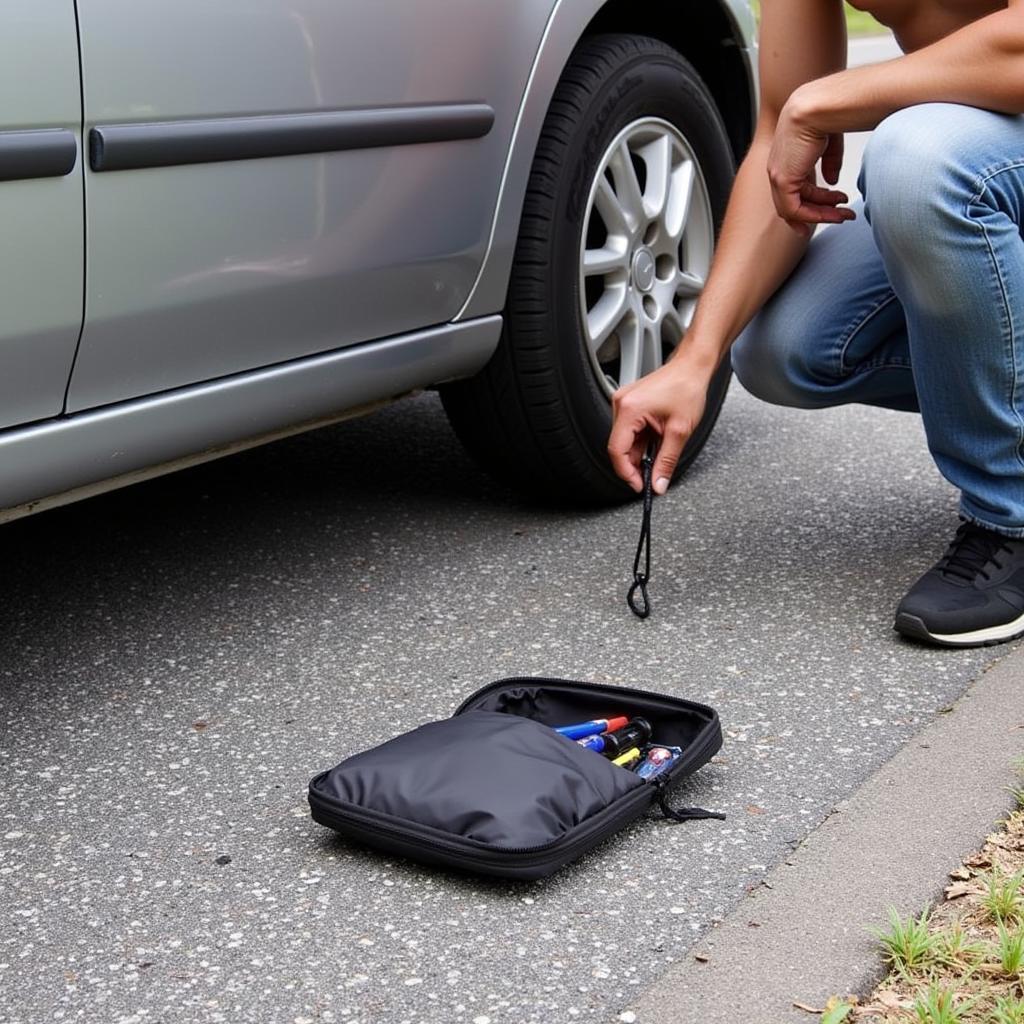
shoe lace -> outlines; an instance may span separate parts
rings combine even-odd
[[[995,557],[1003,550],[1013,552],[1008,538],[1004,536],[982,528],[970,522],[964,522],[958,529],[946,553],[935,567],[946,576],[953,576],[971,582],[980,574],[987,580],[991,577],[985,568],[990,563],[997,569],[1002,569],[1002,564]]]

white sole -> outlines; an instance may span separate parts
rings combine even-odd
[[[949,646],[975,646],[992,644],[1007,641],[1024,633],[1024,614],[1009,622],[999,625],[962,633],[950,634],[935,633],[927,629],[921,619],[915,616],[904,615],[897,617],[896,628],[907,635],[923,639],[929,639],[937,643]]]

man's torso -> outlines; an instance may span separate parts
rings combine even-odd
[[[1007,7],[1007,3],[1002,0],[851,0],[852,6],[871,14],[879,21],[891,29],[903,50],[908,52],[928,45],[981,17]]]

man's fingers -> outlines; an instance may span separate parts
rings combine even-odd
[[[646,421],[623,412],[620,406],[617,410],[607,448],[610,460],[615,473],[627,483],[636,492],[643,490],[643,480],[639,468],[641,453],[641,445],[637,442],[647,426]]]
[[[822,174],[827,182],[834,185],[838,182],[842,166],[844,153],[844,137],[841,132],[830,135],[824,154],[821,159]]]
[[[846,210],[839,205],[850,201],[844,192],[825,188],[807,183],[787,188],[773,187],[773,198],[777,213],[787,221],[792,219],[837,222],[841,219],[852,219],[852,211]],[[844,210],[844,215],[838,218],[818,216],[825,211]]]
[[[662,495],[666,493],[676,468],[687,437],[683,431],[676,427],[669,426],[663,438],[652,470],[653,488],[656,494]]]
[[[856,213],[851,209],[844,207],[825,206],[805,202],[787,211],[784,218],[789,226],[798,231],[798,225],[807,228],[819,224],[842,223],[856,219]],[[807,235],[807,231],[800,230],[799,233]]]
[[[800,191],[800,195],[803,201],[818,205],[828,205],[833,206],[850,202],[847,194],[838,190],[828,189],[812,184],[805,184]]]

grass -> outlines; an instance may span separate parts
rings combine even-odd
[[[998,999],[994,1005],[991,1016],[991,1024],[1024,1024],[1024,1000],[1014,996],[1006,996]]]
[[[1024,762],[1017,765],[1018,785],[1010,789],[1019,805],[979,849],[953,871],[942,902],[918,915],[905,917],[890,908],[888,926],[875,932],[880,954],[890,969],[885,978],[868,997],[832,998],[820,1017],[821,1024],[921,1024],[1024,1024],[1024,804],[1018,794],[1024,794]]]
[[[1024,868],[1007,877],[994,870],[988,880],[988,889],[982,900],[982,905],[992,921],[1000,926],[1004,922],[1017,920],[1020,916],[1022,896],[1021,887],[1024,882]]]
[[[955,921],[947,928],[937,933],[937,943],[940,962],[948,967],[967,971],[985,959],[989,947],[983,942],[972,940],[961,922]]]
[[[999,923],[999,938],[995,946],[994,951],[1003,975],[1007,978],[1013,980],[1017,979],[1024,964],[1024,931],[1018,930],[1008,931],[1002,923]]]
[[[920,973],[935,965],[939,960],[940,941],[929,931],[929,911],[925,911],[916,919],[909,917],[904,919],[894,909],[890,909],[890,925],[888,930],[877,932],[876,937],[883,949],[883,956],[892,969],[905,975]]]
[[[929,984],[928,988],[915,999],[912,1010],[918,1024],[959,1024],[965,1020],[965,1014],[970,1010],[972,1002],[959,1000],[955,989],[934,981]]]
[[[844,4],[848,36],[856,36],[882,34],[889,31],[866,12],[855,9],[848,4]]]
[[[882,34],[886,33],[888,29],[875,20],[870,14],[856,9],[845,3],[844,8],[846,18],[847,32],[849,36],[858,36]],[[756,16],[760,21],[760,0],[752,0],[752,7]]]

